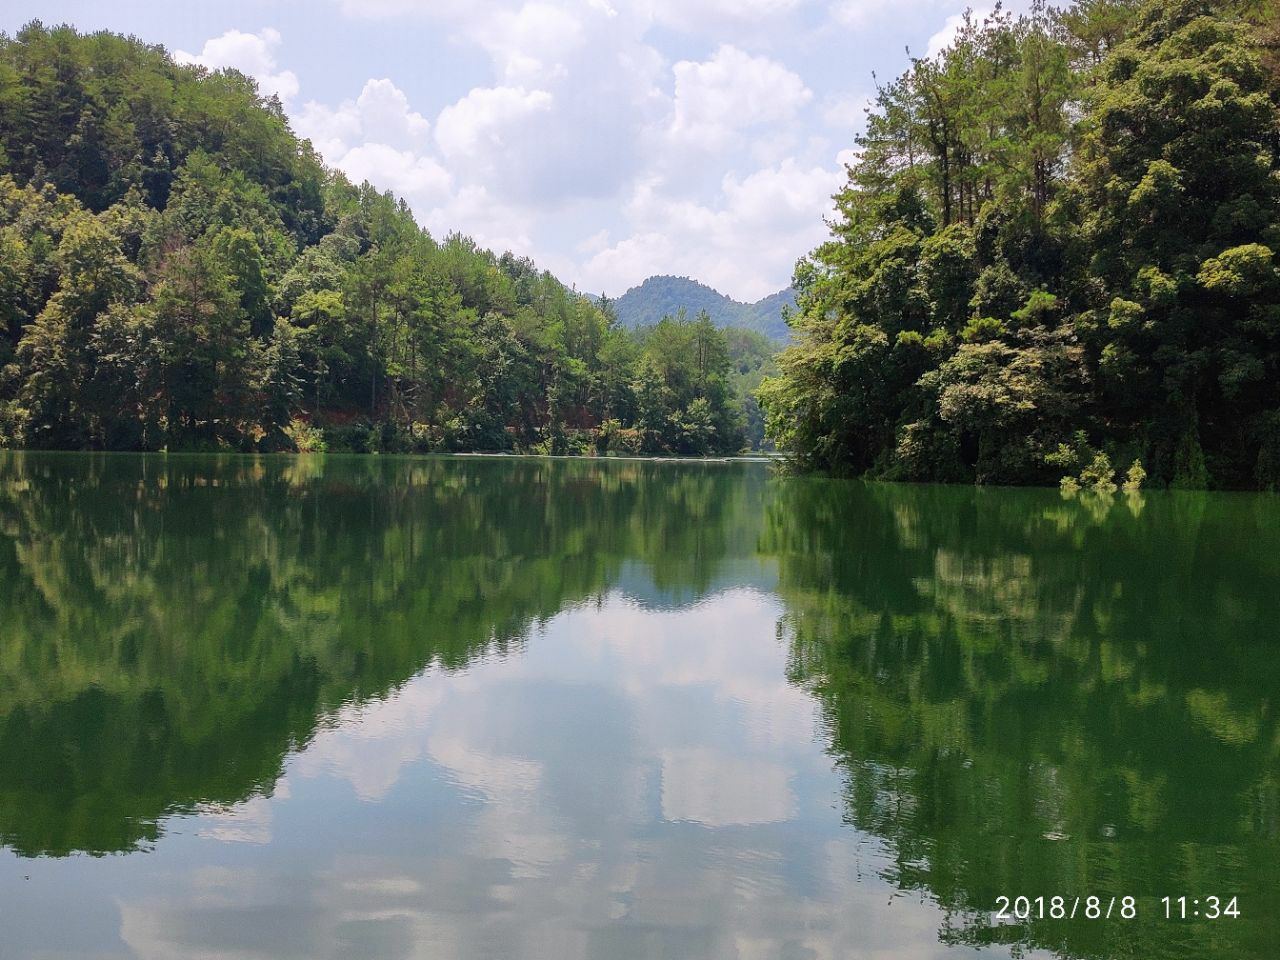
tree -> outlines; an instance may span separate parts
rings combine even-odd
[[[249,322],[230,274],[230,266],[211,248],[197,245],[180,247],[170,252],[162,263],[145,318],[147,349],[145,364],[150,395],[154,398],[166,443],[183,447],[216,445],[221,442],[241,445],[251,404],[250,389],[252,381]]]
[[[266,267],[260,246],[252,233],[246,229],[225,227],[212,236],[214,253],[226,266],[232,283],[239,295],[241,309],[249,322],[251,336],[262,340],[270,335],[273,321],[266,278]]]
[[[725,337],[705,318],[638,333],[622,329],[609,302],[592,303],[516,252],[492,253],[457,233],[438,241],[416,223],[404,200],[326,169],[310,145],[293,137],[277,99],[261,96],[252,79],[236,71],[176,65],[163,49],[105,33],[89,35],[33,23],[11,38],[0,36],[0,245],[0,442],[76,447],[280,449],[292,434],[332,450],[512,449],[579,453],[607,445],[602,424],[636,448],[642,427],[652,452],[733,451],[742,443],[742,410],[754,407],[732,380]]]
[[[83,215],[64,230],[55,258],[58,274],[58,288],[31,325],[26,328],[17,349],[23,377],[20,400],[28,415],[27,441],[39,446],[102,446],[113,419],[121,415],[119,384],[99,370],[97,334],[100,324],[112,322],[136,302],[142,291],[142,274],[125,256],[119,236],[111,230],[107,219]]]
[[[1274,409],[1280,308],[1275,263],[1280,217],[1280,187],[1264,161],[1277,121],[1260,61],[1245,25],[1194,0],[1146,4],[1136,15],[1131,36],[1112,50],[1091,93],[1081,160],[1081,185],[1088,207],[1083,229],[1093,254],[1091,270],[1112,298],[1108,320],[1092,339],[1096,362],[1108,372],[1114,394],[1148,385],[1147,403],[1122,408],[1113,429],[1125,440],[1150,444],[1143,463],[1164,482],[1209,480],[1229,486],[1249,485],[1260,450],[1259,418]],[[1208,471],[1181,472],[1198,459],[1202,441]],[[1094,302],[1102,310],[1105,293]]]
[[[1277,87],[1260,54],[1268,36],[1250,4],[1212,5],[1194,0],[1087,0],[1059,14],[1037,3],[1026,16],[966,20],[952,45],[932,58],[915,59],[903,77],[882,87],[846,187],[839,194],[832,238],[797,266],[796,344],[779,359],[780,374],[759,388],[769,433],[807,466],[844,473],[1004,483],[1048,483],[1057,445],[1082,432],[1091,448],[1120,464],[1140,459],[1157,484],[1240,487],[1277,485],[1280,361],[1280,202]]]

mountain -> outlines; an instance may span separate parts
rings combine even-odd
[[[795,309],[795,290],[787,289],[750,304],[737,301],[701,283],[686,277],[656,276],[629,290],[613,303],[621,324],[632,328],[654,324],[665,316],[677,314],[682,307],[691,318],[704,309],[718,327],[739,327],[757,331],[777,342],[785,342],[789,336],[789,329],[781,316],[784,306]]]

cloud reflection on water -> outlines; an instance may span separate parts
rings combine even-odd
[[[201,843],[241,839],[234,831],[272,831],[273,822],[311,822],[318,807],[342,834],[311,846],[291,832],[228,875],[184,869],[175,844],[153,855],[168,862],[145,883],[120,892],[121,940],[140,958],[196,957],[336,956],[353,943],[368,957],[615,957],[635,954],[719,958],[785,957],[941,957],[939,911],[929,903],[894,898],[875,872],[876,843],[844,829],[829,799],[837,793],[837,775],[816,739],[813,701],[785,679],[786,651],[776,638],[777,600],[756,590],[730,590],[683,609],[649,609],[615,595],[552,617],[520,657],[479,663],[460,673],[426,672],[381,701],[346,708],[289,764],[274,797],[194,818]],[[414,808],[425,791],[452,816],[434,817]]]

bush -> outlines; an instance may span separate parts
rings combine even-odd
[[[592,454],[593,438],[593,432],[589,430],[575,430],[565,431],[564,442],[565,454],[573,456],[586,456]]]
[[[619,421],[610,419],[603,422],[595,433],[595,444],[598,452],[602,454],[609,453],[625,455],[636,455],[641,453],[644,447],[643,433],[637,429],[623,427]]]
[[[1209,489],[1210,477],[1205,458],[1199,439],[1198,430],[1192,427],[1183,436],[1174,452],[1173,479],[1170,485],[1173,489],[1202,490]]]
[[[349,425],[329,427],[324,430],[324,439],[327,449],[332,452],[349,453],[364,453],[377,452],[376,437],[367,424],[354,423]]]
[[[967,343],[982,343],[997,339],[1007,334],[1007,329],[1004,323],[997,319],[990,317],[972,318],[960,333],[960,338]]]
[[[1136,492],[1140,490],[1147,477],[1147,474],[1140,460],[1135,459],[1132,464],[1127,473],[1126,480],[1123,487],[1126,492]]]
[[[325,433],[322,429],[297,418],[293,418],[283,430],[297,453],[324,453],[327,448]]]
[[[1079,478],[1080,485],[1099,492],[1114,492],[1116,488],[1114,480],[1115,476],[1115,471],[1108,456],[1102,452],[1098,452],[1091,463],[1081,471]]]
[[[443,435],[439,429],[427,423],[413,422],[408,426],[406,439],[410,450],[415,453],[429,453],[438,451],[443,443]]]
[[[0,402],[0,448],[22,446],[24,441],[27,412],[14,401]]]
[[[449,452],[504,452],[512,449],[512,439],[504,424],[495,416],[485,410],[472,410],[451,419],[444,425],[442,447]]]

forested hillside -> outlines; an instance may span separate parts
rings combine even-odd
[[[33,23],[11,38],[0,35],[0,445],[54,448],[292,450],[509,450],[704,454],[739,450],[746,416],[726,337],[706,318],[665,320],[637,335],[619,325],[609,308],[580,297],[526,259],[489,253],[461,235],[434,238],[417,226],[406,205],[368,184],[352,185],[293,135],[278,100],[261,98],[253,82],[239,73],[176,65],[163,49],[107,33],[89,35]]]
[[[1280,95],[1275,0],[1082,0],[1060,14],[1038,3],[1025,17],[1001,13],[966,24],[948,50],[914,61],[900,78],[882,85],[843,192],[831,239],[797,266],[796,344],[781,357],[782,374],[761,389],[771,433],[809,468],[914,480],[1111,485],[1117,470],[1178,487],[1275,488],[1280,485]]]
[[[735,327],[758,332],[772,340],[782,342],[787,340],[790,332],[784,318],[784,309],[793,309],[795,305],[794,291],[787,289],[753,303],[739,302],[701,283],[686,277],[658,276],[648,278],[641,284],[628,290],[612,302],[621,324],[632,328],[654,324],[665,316],[675,316],[682,310],[691,315],[705,311],[717,327]]]

